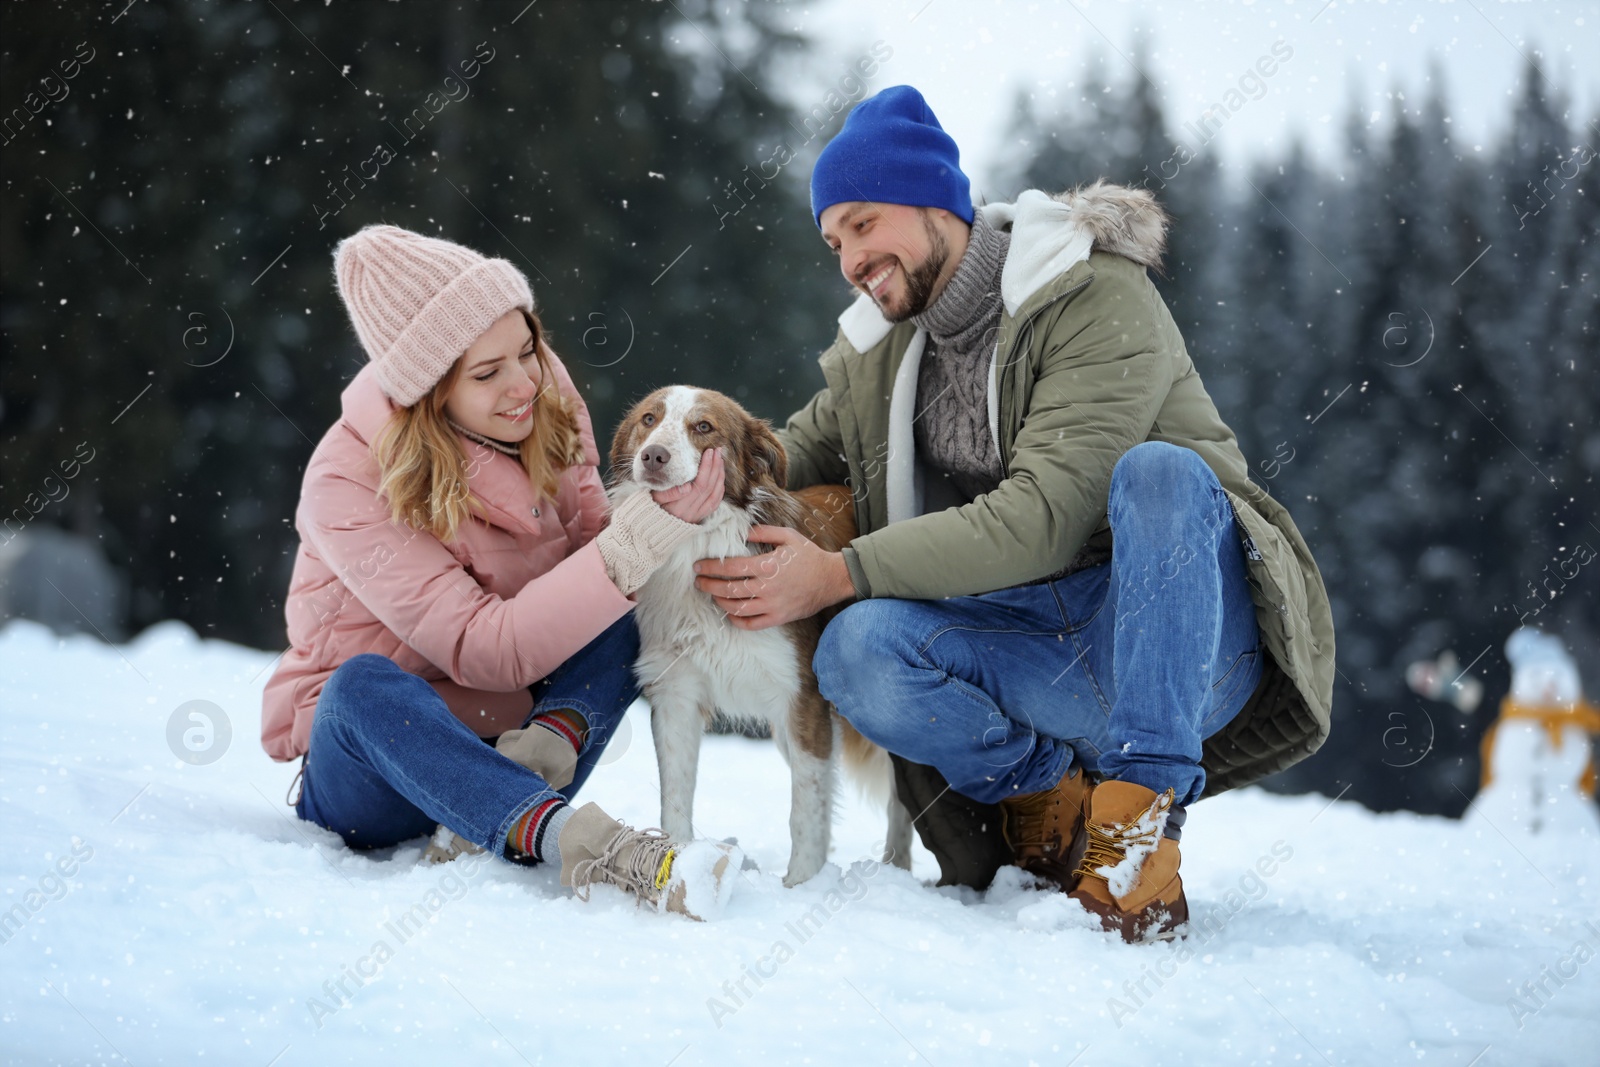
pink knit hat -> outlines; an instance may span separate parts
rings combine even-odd
[[[507,260],[487,258],[464,246],[388,225],[373,225],[340,242],[335,253],[336,284],[360,340],[373,363],[383,392],[400,406],[411,407],[436,385],[465,350],[505,313],[517,308],[533,310],[533,297],[525,276]]]

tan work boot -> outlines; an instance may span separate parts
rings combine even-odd
[[[1083,827],[1089,811],[1093,786],[1087,773],[1079,767],[1061,779],[1052,789],[1007,798],[1000,801],[1003,835],[1013,850],[1013,864],[1060,886],[1063,891],[1070,892],[1077,887],[1079,879],[1075,868],[1083,850]]]
[[[1175,937],[1175,929],[1188,921],[1188,910],[1179,873],[1180,857],[1178,843],[1163,836],[1167,813],[1175,798],[1171,788],[1159,796],[1152,790],[1129,782],[1105,781],[1095,788],[1086,827],[1087,845],[1077,871],[1082,880],[1071,896],[1099,918],[1104,929],[1119,932],[1127,943]]]
[[[635,830],[609,817],[593,802],[576,810],[562,829],[557,843],[562,862],[561,885],[572,887],[579,898],[587,901],[592,884],[613,884],[635,895],[639,902],[659,911],[673,912],[701,922],[720,914],[730,895],[744,856],[735,845],[711,841],[675,842],[658,829]]]

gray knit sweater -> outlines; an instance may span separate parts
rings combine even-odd
[[[996,230],[979,215],[974,218],[967,250],[946,287],[932,305],[912,320],[930,334],[919,369],[914,436],[917,455],[954,485],[968,501],[998,488],[1004,474],[989,426],[987,400],[990,371],[1002,309],[1001,275],[1010,245],[1010,234]],[[1086,544],[1067,566],[1037,581],[1053,580],[1110,561],[1109,543]]]
[[[1002,479],[1002,469],[988,422],[987,397],[990,366],[1002,309],[1000,286],[1001,273],[1010,244],[1010,234],[995,229],[979,214],[974,219],[966,252],[940,296],[912,321],[929,333],[919,370],[914,435],[917,454],[952,482],[968,500],[996,489]]]

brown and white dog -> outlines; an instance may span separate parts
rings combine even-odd
[[[611,452],[612,498],[684,484],[695,477],[704,448],[723,450],[726,489],[722,503],[638,592],[635,614],[642,642],[636,673],[651,708],[662,800],[661,827],[673,838],[692,839],[692,814],[701,736],[716,711],[735,722],[765,723],[791,770],[791,854],[784,885],[795,886],[815,876],[827,860],[839,755],[866,792],[885,799],[888,816],[884,861],[909,869],[911,819],[894,797],[891,765],[885,752],[860,736],[818,692],[811,662],[823,627],[836,610],[755,632],[732,627],[709,595],[695,589],[693,566],[700,559],[755,555],[745,536],[755,523],[791,527],[829,551],[838,551],[855,533],[851,496],[843,486],[823,486],[791,494],[784,489],[788,458],[771,428],[721,392],[670,385],[651,394],[632,408],[618,429]]]

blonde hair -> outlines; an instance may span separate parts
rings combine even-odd
[[[459,530],[483,507],[468,489],[472,469],[455,430],[449,424],[443,409],[461,373],[463,359],[458,358],[440,381],[413,405],[395,410],[371,446],[380,471],[379,493],[388,499],[393,521],[429,532],[443,542],[455,541]],[[560,476],[567,468],[584,462],[576,404],[559,392],[543,341],[538,317],[523,309],[533,340],[541,385],[532,405],[533,430],[520,446],[519,459],[536,494],[553,499],[558,489]]]

